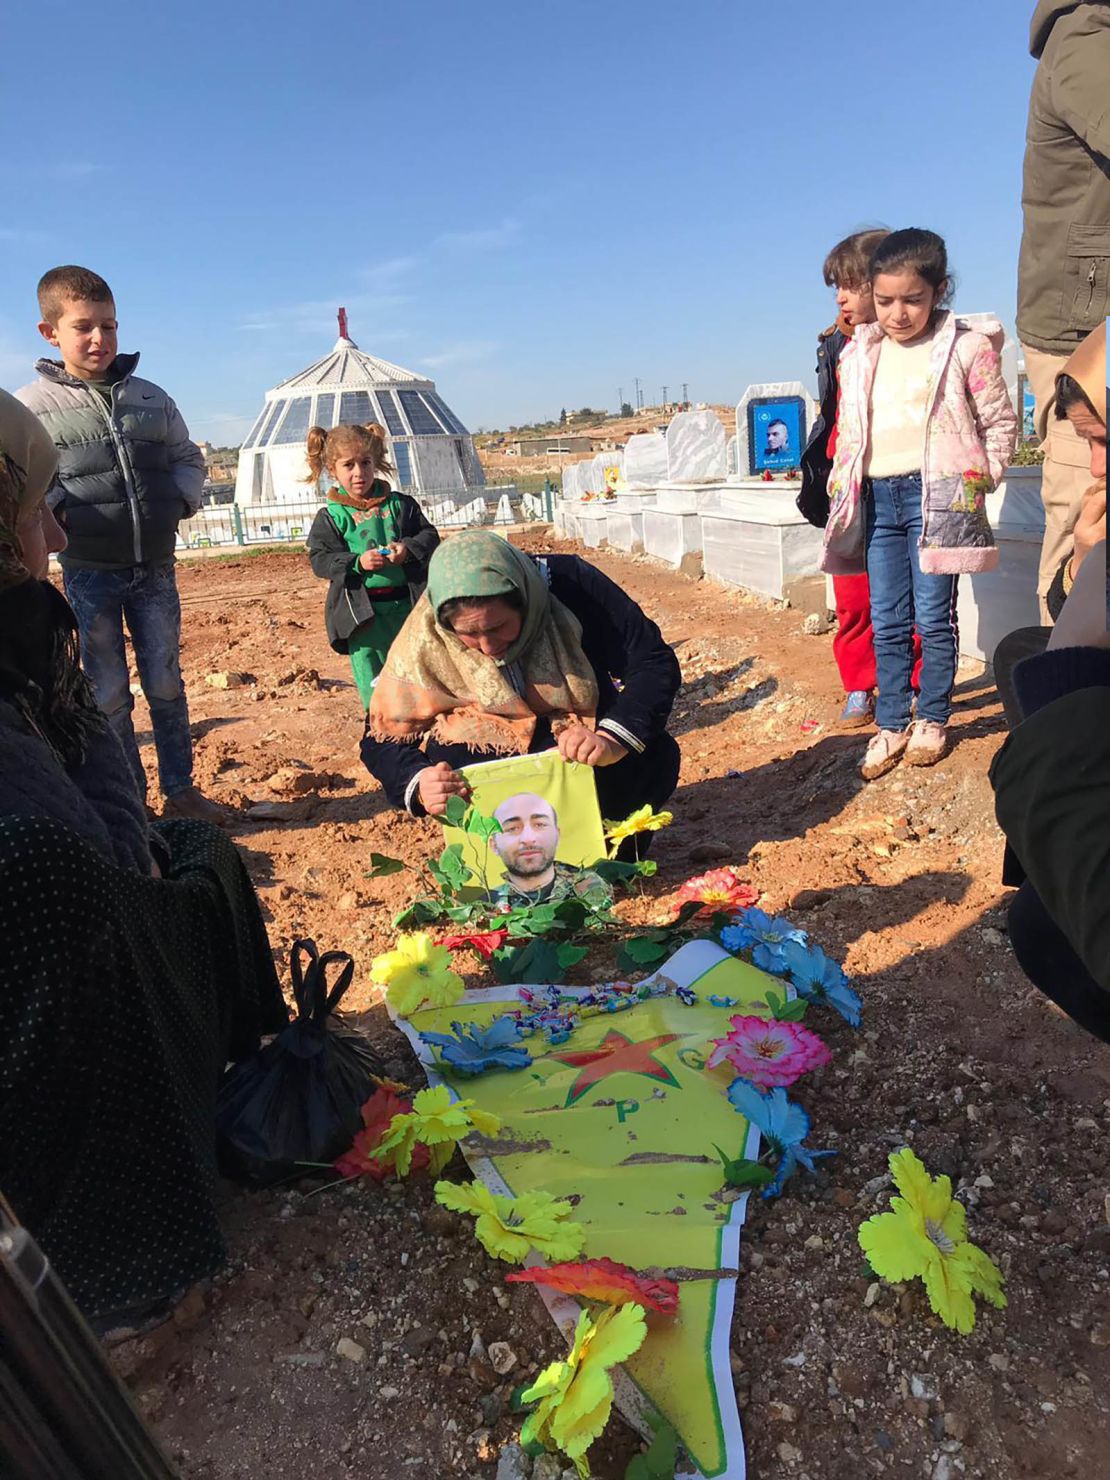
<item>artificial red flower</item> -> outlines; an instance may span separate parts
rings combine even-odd
[[[680,1288],[673,1280],[643,1274],[628,1266],[604,1257],[580,1262],[569,1262],[523,1269],[506,1276],[506,1282],[526,1282],[543,1285],[564,1293],[616,1305],[634,1302],[668,1316],[676,1315]]]
[[[760,892],[752,886],[742,881],[737,870],[731,866],[725,866],[691,878],[682,885],[677,894],[678,905],[696,902],[702,906],[696,918],[701,918],[720,913],[727,913],[754,905],[760,896]]]
[[[452,934],[440,938],[436,943],[450,950],[469,948],[475,949],[485,960],[491,959],[494,953],[505,944],[509,934],[507,928],[485,932]]]
[[[768,482],[773,481],[773,474],[769,469],[762,472],[762,481]]]
[[[388,1130],[395,1115],[410,1113],[413,1107],[410,1100],[395,1093],[395,1089],[402,1087],[385,1080],[361,1108],[364,1129],[356,1134],[352,1146],[333,1163],[335,1170],[346,1179],[368,1176],[381,1183],[394,1168],[394,1160],[391,1154],[381,1159],[374,1154]],[[421,1169],[428,1164],[428,1148],[420,1144],[414,1150],[412,1160],[414,1169]]]

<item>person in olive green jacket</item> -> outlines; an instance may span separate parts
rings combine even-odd
[[[1038,589],[1042,604],[1055,574],[1071,547],[1073,530],[1090,477],[1088,448],[1066,420],[1054,418],[1055,381],[1069,355],[1110,314],[1110,4],[1105,0],[1039,0],[1032,19],[1029,51],[1039,60],[1030,98],[1023,184],[1024,227],[1019,264],[1017,327],[1027,374],[1035,398],[1037,431],[1046,451],[1042,485],[1046,522]]]

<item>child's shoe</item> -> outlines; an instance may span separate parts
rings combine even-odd
[[[948,751],[948,739],[945,727],[937,722],[918,719],[911,725],[905,756],[907,764],[918,766],[931,766],[940,761]]]
[[[899,731],[880,729],[869,742],[860,770],[861,776],[867,780],[873,780],[883,775],[896,765],[906,750],[908,742],[908,735],[906,731]]]
[[[849,692],[837,722],[837,728],[844,730],[869,726],[874,720],[874,694],[866,689]]]

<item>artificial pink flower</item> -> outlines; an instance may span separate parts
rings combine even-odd
[[[791,1085],[805,1072],[831,1062],[831,1054],[822,1040],[810,1030],[797,1022],[769,1020],[756,1016],[735,1016],[730,1019],[730,1032],[722,1039],[714,1040],[715,1046],[708,1060],[709,1068],[726,1060],[741,1077],[762,1088]]]
[[[760,897],[759,890],[744,882],[735,867],[725,866],[687,880],[677,892],[676,900],[679,905],[696,902],[702,906],[697,917],[706,917],[720,913],[729,913],[753,905]]]

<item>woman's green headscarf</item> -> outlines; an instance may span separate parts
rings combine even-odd
[[[534,562],[505,539],[486,530],[470,530],[441,543],[433,554],[429,566],[427,589],[430,604],[436,616],[446,602],[458,599],[490,599],[516,592],[523,601],[522,626],[518,637],[500,661],[509,665],[518,661],[530,649],[548,616],[550,600],[547,585]]]

